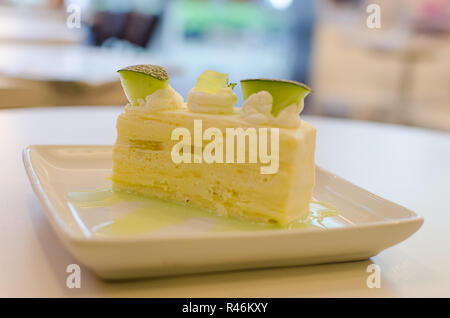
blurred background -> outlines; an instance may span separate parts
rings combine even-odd
[[[231,81],[254,77],[286,78],[303,82],[311,86],[314,92],[308,97],[304,113],[317,115],[387,122],[450,131],[450,0],[351,0],[132,0],[0,0],[0,108],[78,105],[122,105],[126,103],[116,72],[121,67],[142,63],[163,65],[168,71],[171,85],[185,97],[200,73],[207,69],[229,73]],[[370,4],[379,5],[381,28],[371,28],[366,21],[373,12],[367,9]],[[240,96],[240,86],[234,89]]]

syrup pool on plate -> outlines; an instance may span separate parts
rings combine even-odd
[[[68,192],[67,196],[70,202],[80,209],[92,209],[92,214],[96,208],[112,207],[121,203],[138,203],[138,207],[133,210],[126,215],[95,226],[94,232],[100,235],[117,236],[138,235],[154,233],[179,225],[190,223],[199,225],[201,223],[203,228],[207,228],[207,232],[250,231],[311,228],[327,229],[326,221],[338,216],[338,211],[332,205],[316,201],[311,201],[309,214],[305,218],[293,221],[285,227],[275,224],[265,224],[255,223],[233,217],[217,215],[211,212],[201,209],[159,199],[114,190],[110,188],[89,191]]]

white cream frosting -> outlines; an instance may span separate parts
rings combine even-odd
[[[177,92],[169,85],[166,88],[160,89],[151,94],[146,96],[145,100],[141,98],[137,100],[138,104],[136,107],[130,104],[126,106],[129,109],[141,111],[146,112],[151,112],[163,110],[167,110],[181,108],[184,106],[184,100],[182,96]]]
[[[301,122],[299,115],[303,109],[304,105],[303,97],[299,99],[298,104],[293,103],[282,110],[280,112],[276,117],[271,114],[273,99],[272,95],[267,91],[261,91],[251,95],[245,100],[240,113],[243,118],[249,122],[260,125],[271,125],[284,128],[297,128],[300,126]]]
[[[219,89],[216,93],[210,93],[197,90],[194,88],[189,91],[187,101],[187,106],[190,111],[194,112],[207,113],[222,114],[233,113],[234,111],[233,107],[237,101],[237,95],[233,91],[231,87],[227,87]]]

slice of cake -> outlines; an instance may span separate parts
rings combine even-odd
[[[234,84],[228,84],[228,75],[208,70],[200,76],[196,86],[189,92],[187,105],[182,98],[168,83],[168,76],[162,68],[148,65],[131,67],[119,71],[124,89],[130,102],[118,119],[117,125],[118,135],[113,154],[113,184],[115,189],[129,191],[198,207],[217,213],[241,218],[256,222],[273,223],[284,225],[307,214],[314,184],[314,166],[315,128],[299,118],[304,98],[310,91],[307,87],[297,82],[262,79],[241,81],[245,102],[241,108],[234,108],[237,98],[233,91]]]

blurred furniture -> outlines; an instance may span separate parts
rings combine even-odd
[[[107,40],[111,38],[126,40],[141,47],[146,47],[151,40],[160,19],[160,15],[154,15],[144,14],[137,12],[116,12],[105,11],[95,13],[92,24],[91,30],[93,43],[98,46],[102,45]]]
[[[292,49],[295,55],[292,59],[292,71],[290,75],[290,79],[294,80],[310,85],[309,77],[310,75],[311,56],[316,15],[315,10],[316,9],[314,1],[309,0],[305,1],[294,1],[289,9],[289,11],[292,16],[293,25],[291,37]],[[305,108],[309,107],[309,101],[308,98],[305,102]]]
[[[334,264],[206,274],[111,283],[101,280],[81,264],[82,289],[68,289],[65,284],[67,277],[66,266],[77,262],[64,248],[49,225],[38,199],[34,195],[23,168],[20,154],[24,147],[31,144],[112,144],[115,139],[115,122],[123,107],[60,107],[62,108],[6,109],[0,110],[0,134],[2,138],[2,157],[0,191],[2,210],[0,214],[0,241],[8,243],[2,245],[3,251],[0,255],[0,297],[450,297],[450,247],[448,243],[450,216],[447,212],[450,205],[448,190],[450,186],[450,134],[399,126],[305,116],[318,130],[316,160],[319,165],[371,191],[416,211],[425,218],[425,223],[419,231],[405,241],[390,248],[368,261]],[[381,288],[368,288],[366,282],[369,276],[367,266],[374,263],[381,267]]]
[[[154,34],[160,19],[160,15],[147,15],[135,12],[128,13],[125,25],[119,37],[120,38],[142,47],[146,47],[149,42]]]
[[[117,51],[113,49],[72,45],[57,46],[37,45],[0,45],[0,107],[27,107],[47,105],[99,105],[122,104],[126,102],[116,71],[124,66],[143,63],[164,64],[161,60],[145,52],[125,51]],[[173,68],[168,65],[167,70],[172,73]]]
[[[391,37],[376,30],[379,40],[370,40],[369,31],[350,30],[331,24],[323,23],[318,25],[316,32],[315,55],[313,70],[314,106],[311,113],[332,116],[400,123],[450,131],[450,109],[449,105],[450,95],[449,85],[450,81],[450,35],[446,34],[431,36],[413,35],[403,39],[401,34],[395,34]]]
[[[62,44],[68,44],[81,43],[86,36],[84,28],[75,28],[71,29],[66,26],[67,13],[62,10],[55,10],[36,8],[6,7],[0,5],[0,44],[5,43],[11,44],[16,43]]]
[[[126,13],[122,12],[99,12],[94,15],[92,23],[91,29],[93,44],[98,46],[102,45],[104,41],[110,38],[114,37],[118,38],[122,31],[124,27],[127,18]]]

